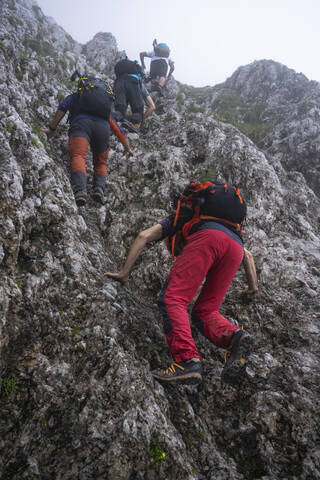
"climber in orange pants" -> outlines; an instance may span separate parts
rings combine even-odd
[[[80,108],[74,110],[74,95],[68,95],[59,105],[55,114],[48,127],[42,130],[50,137],[53,134],[61,120],[68,111],[70,112],[69,118],[70,124],[68,149],[71,162],[71,181],[77,205],[81,206],[85,205],[87,197],[86,187],[87,183],[86,162],[86,157],[89,145],[92,151],[94,170],[93,186],[94,186],[92,197],[99,203],[103,203],[104,194],[107,169],[107,161],[109,150],[109,143],[110,131],[115,134],[130,155],[134,155],[129,143],[130,142],[121,128],[117,124],[110,115],[106,118],[86,113],[82,113]]]

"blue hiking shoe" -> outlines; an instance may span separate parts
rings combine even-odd
[[[226,353],[225,364],[221,376],[221,382],[237,387],[243,380],[246,372],[247,360],[251,353],[254,342],[253,338],[247,331],[239,329],[233,335],[231,339],[230,346]]]
[[[151,372],[154,378],[161,382],[166,383],[170,383],[191,384],[199,384],[202,380],[202,365],[200,359],[191,359],[186,361],[180,362],[172,362],[171,366],[164,370],[154,370]]]

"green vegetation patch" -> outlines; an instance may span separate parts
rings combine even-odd
[[[27,62],[29,59],[28,55],[27,55],[26,51],[21,48],[18,48],[18,55],[20,60],[25,61]]]
[[[44,40],[38,35],[36,39],[31,39],[33,38],[27,37],[25,40],[25,46],[29,48],[36,52],[39,55],[44,57],[49,56],[55,58],[56,54],[54,47],[48,42]]]
[[[262,141],[264,137],[270,133],[278,122],[278,119],[273,121],[260,123],[256,122],[257,123],[251,123],[235,124],[236,127],[243,133],[251,139],[254,143],[258,145]]]
[[[179,91],[178,96],[180,95],[181,100],[184,96],[181,94],[185,94],[186,98],[189,99],[194,100],[195,103],[199,105],[199,104],[206,103],[207,100],[217,88],[218,87],[194,87],[186,85],[181,85]]]
[[[195,104],[190,104],[192,105],[188,105],[187,110],[188,113],[204,113],[204,107],[201,107]]]
[[[166,455],[161,445],[156,437],[153,437],[151,440],[150,449],[148,453],[149,455],[157,466],[161,466],[164,462],[166,457]]]
[[[298,110],[298,114],[303,115],[305,114],[314,106],[313,103],[309,102],[305,100],[299,103],[297,108]]]
[[[35,137],[32,137],[31,144],[32,142],[32,145],[39,149],[40,147],[39,143],[38,142]]]
[[[63,91],[59,90],[57,94],[57,99],[59,103],[64,99],[66,95],[65,95]]]
[[[1,393],[3,397],[8,398],[15,394],[18,391],[19,387],[19,380],[17,377],[11,376],[9,377],[4,377],[2,381],[1,389]]]
[[[81,333],[83,329],[83,327],[79,326],[73,326],[71,331],[73,332],[71,333],[75,335]]]
[[[165,112],[163,104],[162,104],[159,102],[157,102],[156,105],[156,109],[155,111],[157,115],[161,115]]]
[[[169,113],[168,113],[163,120],[163,123],[166,124],[176,120],[175,116],[174,116]]]
[[[230,123],[238,122],[242,120],[244,114],[248,112],[248,107],[240,96],[232,93],[224,93],[217,98],[212,105],[214,111],[217,116],[223,121]]]
[[[199,447],[199,445],[203,442],[204,438],[204,432],[200,429],[193,429],[189,428],[189,429],[186,428],[183,433],[183,438],[188,448],[190,449],[195,446]]]
[[[259,144],[266,135],[271,132],[274,127],[280,120],[279,118],[267,122],[262,120],[262,114],[266,107],[266,105],[262,102],[254,104],[249,104],[243,100],[240,96],[233,93],[224,93],[215,100],[212,105],[212,114],[217,120],[230,123],[247,136],[255,143]]]
[[[18,27],[16,26],[21,25],[24,23],[18,18],[13,16],[9,16],[8,19],[9,23],[14,27]]]
[[[23,79],[24,74],[25,72],[18,69],[15,70],[15,75],[17,79],[21,82]]]
[[[45,139],[45,135],[42,131],[42,128],[40,124],[36,122],[35,121],[32,125],[32,132],[37,135],[42,143],[45,143],[46,137]],[[36,146],[33,142],[32,143]],[[39,146],[38,147],[39,149]]]
[[[8,121],[7,124],[7,132],[11,134],[13,133],[15,129],[15,125],[12,121]]]
[[[213,169],[209,168],[202,172],[200,177],[199,182],[203,183],[207,181],[213,181],[211,180],[215,179],[215,173]]]
[[[66,37],[71,44],[72,45],[74,46],[76,42],[75,41],[72,37],[71,35],[67,34],[66,33]]]

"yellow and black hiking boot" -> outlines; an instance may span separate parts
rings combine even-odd
[[[84,206],[86,203],[87,199],[87,195],[86,190],[78,190],[74,192],[75,201],[78,207]]]
[[[161,382],[168,383],[193,384],[199,384],[202,380],[202,366],[201,362],[198,358],[194,358],[189,360],[181,362],[173,362],[170,367],[165,370],[154,370],[151,372],[154,378]]]
[[[221,381],[232,386],[238,386],[243,381],[246,372],[247,360],[251,353],[254,341],[252,336],[247,331],[238,329],[232,336],[229,348],[226,353],[225,362],[226,362],[221,375]]]

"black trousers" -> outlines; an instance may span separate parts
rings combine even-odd
[[[115,99],[114,107],[116,111],[120,112],[123,118],[127,117],[126,116],[128,105],[130,105],[132,113],[141,115],[141,122],[143,118],[144,102],[140,87],[139,80],[136,78],[125,74],[117,78],[114,85]]]
[[[151,61],[150,68],[150,78],[162,77],[166,77],[168,69],[168,65],[165,59],[158,59],[156,60]]]

